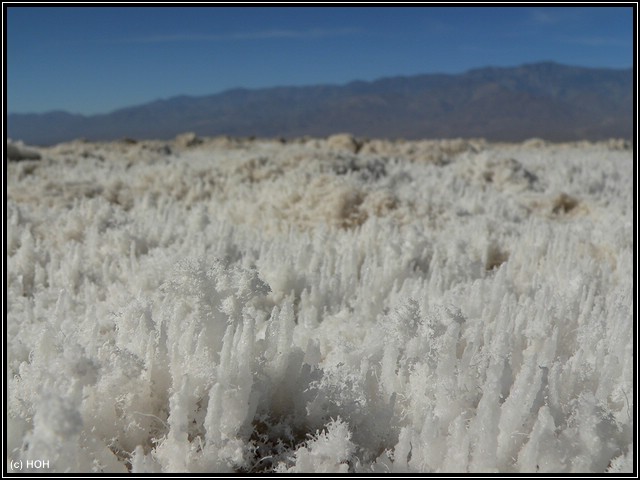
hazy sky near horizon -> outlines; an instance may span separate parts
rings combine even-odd
[[[221,7],[217,6],[183,7],[79,7],[5,6],[6,36],[5,50],[7,111],[11,113],[38,113],[55,110],[86,114],[106,113],[121,108],[179,95],[207,95],[238,87],[250,88],[323,84],[343,84],[355,80],[374,80],[382,77],[428,73],[459,73],[482,66],[513,66],[545,60],[588,67],[627,68],[633,67],[633,7],[566,7],[544,6],[503,7],[473,7],[453,4],[447,7],[420,6],[410,7],[284,7],[262,6]]]

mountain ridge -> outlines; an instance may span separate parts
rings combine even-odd
[[[633,127],[633,69],[604,69],[570,66],[549,61],[512,67],[481,67],[459,74],[427,74],[386,77],[371,81],[355,80],[342,85],[281,86],[257,89],[237,88],[214,94],[201,96],[180,95],[95,115],[82,115],[59,111],[36,114],[8,114],[7,119],[8,137],[37,145],[45,145],[81,138],[89,140],[111,140],[124,137],[167,139],[186,131],[192,131],[199,135],[264,136],[294,137],[303,136],[326,136],[334,133],[349,132],[358,136],[414,139],[425,138],[479,137],[497,141],[520,141],[534,136],[553,141],[578,140],[599,140],[612,137],[631,138]]]

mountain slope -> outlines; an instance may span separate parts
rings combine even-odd
[[[8,137],[34,144],[49,144],[81,137],[91,140],[109,140],[127,136],[137,138],[168,138],[185,131],[192,131],[200,135],[267,136],[291,137],[305,135],[322,136],[345,131],[361,136],[395,138],[485,137],[489,140],[517,141],[533,137],[540,137],[554,141],[587,139],[594,140],[612,137],[631,138],[633,126],[633,70],[589,69],[546,62],[511,68],[481,68],[457,75],[439,74],[386,78],[371,82],[356,81],[342,86],[277,87],[253,90],[236,89],[213,95],[199,97],[181,96],[118,110],[108,114],[85,116],[56,112],[44,114],[9,114],[8,119]]]

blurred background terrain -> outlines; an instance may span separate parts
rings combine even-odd
[[[537,136],[551,141],[598,140],[615,137],[630,139],[633,131],[632,70],[583,68],[545,62],[510,68],[479,68],[460,74],[433,74],[386,78],[370,82],[358,81],[339,86],[331,85],[253,89],[235,89],[208,96],[178,96],[97,115],[75,115],[60,111],[41,114],[13,114],[8,116],[8,133],[10,138],[20,139],[30,144],[45,145],[81,138],[89,140],[112,140],[125,137],[165,139],[185,131],[208,136],[221,135],[271,137],[325,136],[344,131],[360,136],[396,139],[482,137],[492,141],[520,141]]]

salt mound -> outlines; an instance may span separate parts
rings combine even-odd
[[[333,149],[344,150],[353,153],[357,153],[361,146],[361,141],[356,140],[352,135],[348,134],[335,134],[327,138],[327,144],[329,148]]]
[[[6,154],[8,159],[13,161],[26,160],[36,160],[40,158],[40,154],[32,148],[25,146],[23,142],[14,142],[10,140],[7,140],[6,145]]]
[[[282,141],[233,138],[201,139],[185,136],[175,142],[76,142],[39,149],[40,161],[7,164],[7,321],[7,457],[10,465],[36,472],[35,458],[48,460],[48,472],[168,473],[185,472],[351,472],[359,473],[524,472],[630,472],[633,468],[634,189],[632,152],[619,142],[588,144],[491,144],[478,140],[436,140],[416,142],[365,141],[356,149],[351,137]]]

